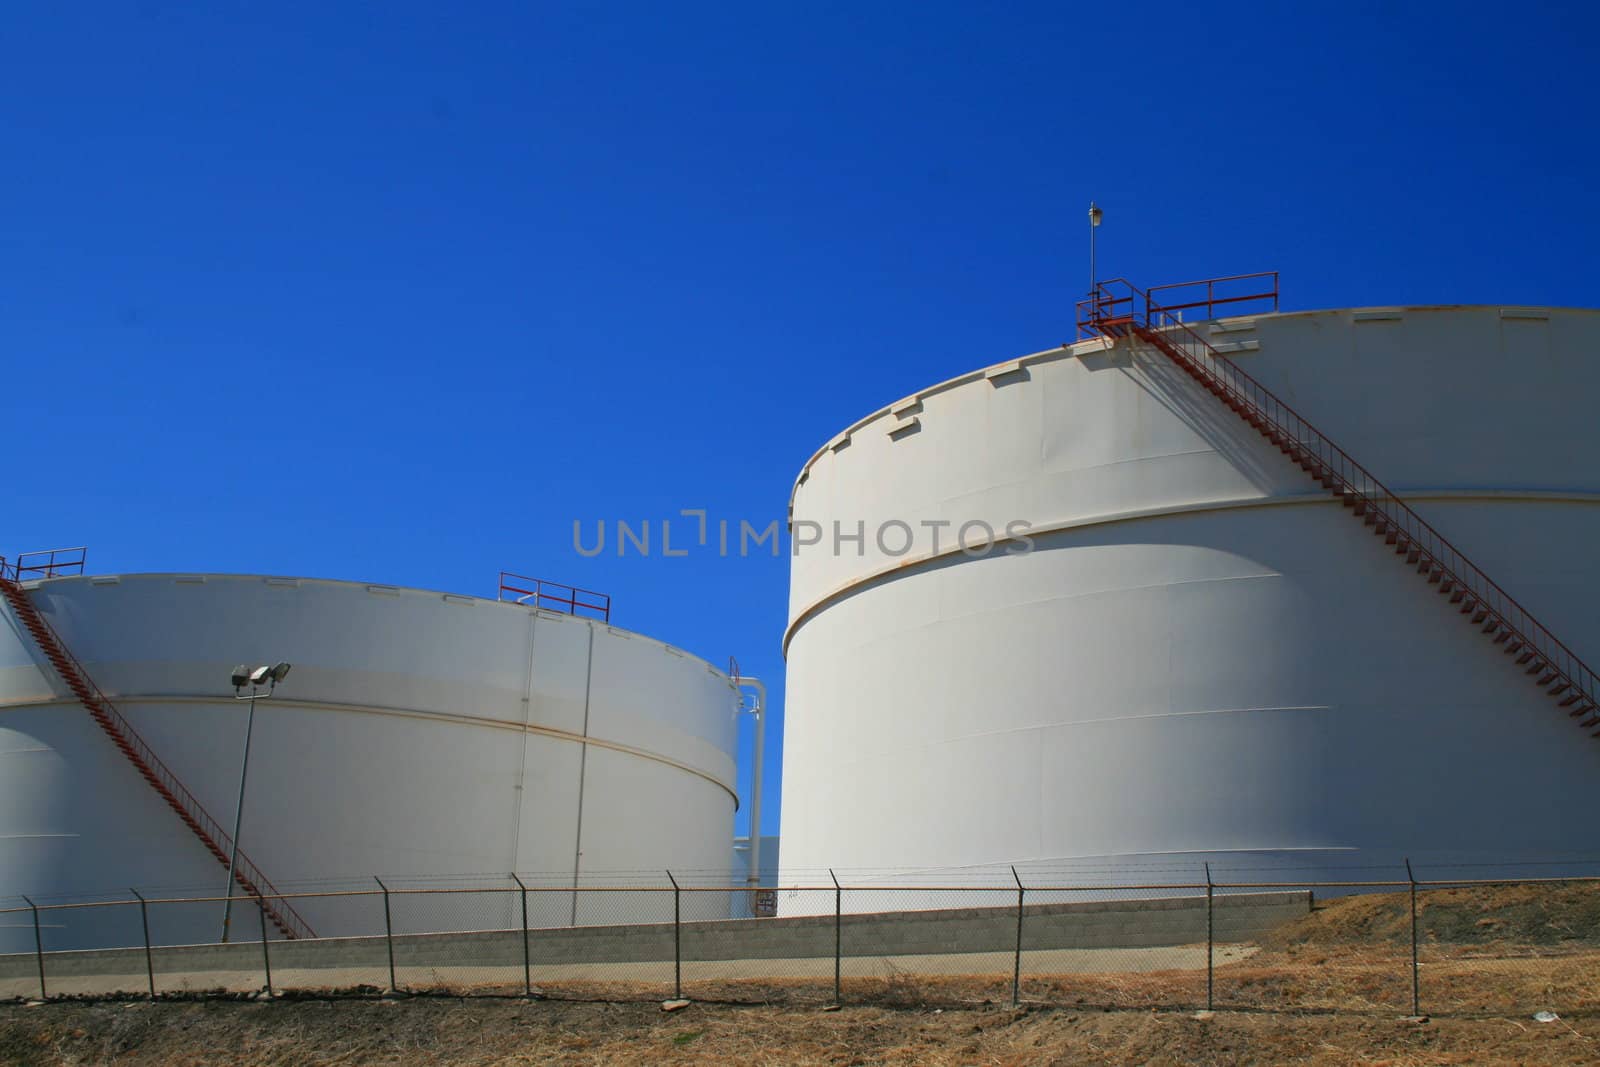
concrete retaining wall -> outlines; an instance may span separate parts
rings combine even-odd
[[[1206,905],[1203,897],[1031,905],[1024,908],[1023,943],[1024,950],[1134,948],[1191,944],[1206,940]],[[842,954],[851,957],[1011,952],[1016,942],[1016,909],[974,908],[843,915],[839,931]],[[835,954],[835,918],[829,916],[684,922],[679,933],[684,961],[826,958]],[[669,923],[529,930],[527,952],[534,965],[671,961],[674,957],[674,926]],[[524,960],[521,930],[395,936],[393,946],[396,966],[520,966]],[[1310,892],[1273,892],[1216,897],[1212,916],[1217,942],[1245,942],[1310,911]],[[387,940],[381,936],[269,942],[272,967],[288,969],[387,968]],[[157,948],[157,969],[164,973],[252,970],[263,965],[260,942]],[[56,977],[143,973],[145,960],[143,948],[48,952],[45,973]],[[37,972],[33,954],[0,955],[0,978],[24,978]]]

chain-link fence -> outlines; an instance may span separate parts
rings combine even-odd
[[[0,910],[0,996],[43,999],[62,996],[381,995],[441,993],[462,996],[913,1006],[1029,1003],[1087,1007],[1499,1015],[1551,1011],[1571,1017],[1600,1010],[1600,878],[1325,882],[1032,885],[1012,872],[1010,885],[859,884],[841,881],[758,890],[665,873],[579,886],[517,875],[426,882],[379,879],[284,895],[324,936],[289,940],[272,924],[272,898],[140,894],[108,901],[23,902]]]

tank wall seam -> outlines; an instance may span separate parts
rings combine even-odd
[[[485,718],[419,710],[278,698],[273,699],[275,706],[415,719],[471,727],[523,732],[569,742],[588,744],[663,764],[688,773],[720,788],[737,802],[737,795],[732,785],[710,772],[661,754],[601,738],[589,737],[553,728]],[[114,704],[132,706],[154,704],[216,704],[216,698],[185,695],[130,694],[107,694]],[[58,706],[67,709],[82,709],[76,702],[57,698],[11,702],[0,700],[0,714]]]
[[[1029,527],[1026,534],[1030,539],[1083,528],[1142,521],[1176,515],[1234,511],[1260,507],[1289,506],[1342,506],[1339,501],[1322,492],[1299,493],[1162,506],[1075,518]],[[865,586],[922,569],[929,565],[964,554],[964,549],[957,547],[904,559],[858,576],[822,595],[796,614],[785,630],[781,650],[784,657],[797,631],[806,623],[834,603]],[[1500,502],[1525,501],[1587,505],[1600,504],[1600,492],[1522,489],[1401,488],[1394,491],[1407,501],[1477,501]],[[1000,547],[1020,539],[997,537],[991,544]]]

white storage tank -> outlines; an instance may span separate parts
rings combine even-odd
[[[375,876],[399,885],[504,884],[512,871],[537,887],[609,884],[650,871],[654,885],[670,867],[691,881],[729,885],[738,695],[728,675],[680,649],[599,621],[507,602],[362,583],[242,575],[135,574],[26,581],[29,599],[94,681],[203,807],[231,832],[247,706],[234,698],[228,679],[235,664],[289,661],[293,671],[255,714],[240,845],[278,889],[373,887]],[[60,680],[12,608],[0,622],[0,897],[54,901],[162,893],[224,892],[226,872]],[[532,918],[537,924],[671,919],[670,895],[645,898],[539,893]],[[426,915],[414,910],[401,929],[483,928],[513,923],[514,896],[487,898],[432,899]],[[381,904],[326,898],[292,905],[317,936],[382,932]],[[93,928],[113,916],[86,912],[51,912],[50,949],[102,944],[127,936]],[[191,929],[162,928],[161,940],[213,940],[219,932],[220,907],[196,908]],[[4,931],[0,951],[32,951],[32,930],[19,922]],[[694,908],[727,914],[728,894],[692,895]]]
[[[1193,880],[1209,860],[1237,880],[1329,876],[1368,864],[1393,878],[1407,856],[1443,878],[1446,863],[1594,858],[1600,829],[1587,802],[1600,775],[1600,743],[1412,567],[1283,453],[1147,342],[1097,339],[1043,351],[929,387],[850,426],[807,461],[792,493],[793,564],[788,632],[781,884],[816,881],[829,866],[954,879],[987,877],[1013,863],[1032,881]],[[1600,529],[1599,312],[1491,307],[1408,307],[1261,315],[1203,323],[1195,328],[1373,471],[1580,655],[1600,658]],[[964,523],[969,543],[998,542],[976,551],[954,547]]]

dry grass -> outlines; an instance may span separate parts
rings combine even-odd
[[[1023,1009],[1010,1008],[1011,976],[938,977],[891,970],[881,978],[845,978],[843,1010],[823,1011],[833,1000],[832,978],[686,982],[684,993],[697,1002],[681,1013],[662,1014],[657,1003],[671,991],[658,983],[586,982],[547,987],[543,1001],[519,1001],[520,987],[473,986],[452,991],[472,998],[439,996],[383,1003],[370,988],[334,998],[306,994],[270,1004],[218,999],[154,1003],[78,1002],[0,1006],[0,1064],[36,1067],[113,1062],[129,1065],[474,1064],[930,1064],[1137,1063],[1141,1064],[1326,1063],[1448,1064],[1600,1063],[1600,891],[1587,885],[1432,891],[1421,897],[1421,1007],[1435,1019],[1424,1026],[1401,1021],[1411,1008],[1409,900],[1403,893],[1337,899],[1262,939],[1258,952],[1216,968],[1216,1017],[1197,1020],[1191,1010],[1205,1003],[1205,974],[1194,970],[1022,975]],[[1539,1009],[1556,1011],[1562,1019],[1542,1025],[1531,1018]]]
[[[1009,1065],[1063,1063],[1198,1065],[1252,1063],[1387,1064],[1594,1063],[1600,1026],[1591,1019],[1542,1025],[1528,1020],[1440,1020],[1424,1025],[1361,1016],[1222,1013],[1203,1021],[1182,1013],[983,1009],[928,1011],[853,1006],[840,1011],[695,1004],[681,1013],[664,1014],[653,1005],[431,999],[393,1004],[359,1001],[273,1003],[71,1004],[0,1008],[0,1063],[37,1067],[115,1062],[126,1067],[221,1067],[374,1064],[735,1064],[745,1067],[779,1064]]]

